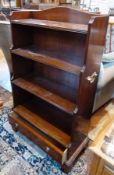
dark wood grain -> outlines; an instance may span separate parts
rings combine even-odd
[[[12,22],[13,24],[17,24],[31,26],[37,27],[46,28],[52,29],[65,31],[74,32],[85,34],[87,33],[88,29],[88,25],[82,24],[68,23],[62,22],[52,21],[46,20],[30,19],[21,19],[19,20],[13,20]]]
[[[81,11],[80,10],[67,7],[55,7],[57,8],[52,8],[41,11],[34,13],[32,13],[33,17],[33,18],[38,19],[57,21],[72,23],[83,24],[87,24],[88,26],[88,21],[90,20],[92,16],[96,15],[98,15],[94,13],[94,14],[89,12]]]
[[[16,113],[12,113],[9,117],[9,121],[12,126],[15,127],[15,125],[19,125],[17,126],[16,126],[18,131],[19,131],[25,135],[30,139],[36,144],[42,148],[46,153],[47,151],[47,147],[49,148],[48,150],[48,154],[54,157],[55,159],[56,160],[62,164],[63,163],[65,162],[62,162],[62,157],[63,159],[65,153],[65,149],[61,149],[47,139],[46,136],[43,135],[33,128],[30,124],[25,121],[22,120]]]
[[[18,19],[22,19],[22,18],[26,19],[31,17],[31,13],[28,11],[14,11],[16,12],[12,12],[12,14],[8,16],[7,17],[11,20],[16,19],[14,18]]]
[[[43,119],[41,117],[30,111],[28,109],[21,105],[17,106],[15,109],[14,107],[14,111],[24,118],[24,119],[30,123],[35,127],[39,129],[46,134],[62,144],[63,146],[67,147],[70,142],[70,136],[66,134]]]
[[[13,48],[24,47],[30,45],[32,45],[33,41],[33,32],[30,27],[29,29],[27,26],[23,26],[23,29],[20,25],[16,25],[11,23],[12,35],[12,44],[13,42],[11,50]],[[20,36],[22,37],[19,37]]]
[[[10,18],[11,22],[13,45],[11,53],[12,55],[13,73],[14,77],[12,81],[14,108],[17,114],[13,113],[9,120],[16,131],[16,127],[15,123],[19,124],[18,129],[42,148],[46,151],[47,146],[50,148],[48,153],[60,163],[65,172],[70,170],[78,156],[88,143],[88,138],[87,138],[90,121],[92,115],[99,74],[106,34],[108,19],[108,15],[103,15],[62,7],[58,7],[42,11],[38,11],[23,13],[13,13]],[[91,83],[90,81],[93,74],[97,74]]]
[[[34,77],[29,79],[28,76],[26,79],[26,77],[24,78],[20,78],[13,80],[13,84],[14,84],[19,87],[20,87],[25,90],[35,95],[40,98],[57,107],[62,110],[71,114],[73,114],[74,111],[76,107],[76,104],[73,103],[69,101],[68,100],[61,97],[55,94],[50,91],[49,91],[38,85],[39,84],[34,81],[35,80]]]
[[[76,143],[73,145],[72,146],[69,150],[69,158],[67,162],[65,163],[67,167],[68,166],[69,167],[73,165],[73,163],[78,156],[81,152],[87,145],[89,141],[89,139],[87,137],[83,136],[84,137],[80,137],[78,140],[78,143]]]
[[[80,79],[80,85],[78,101],[79,107],[79,114],[85,116],[85,118],[90,118],[92,113],[94,101],[95,99],[95,95],[97,88],[98,77],[100,70],[102,59],[103,52],[105,43],[105,39],[107,30],[108,21],[108,17],[107,15],[104,19],[103,15],[102,17],[93,17],[89,23],[89,32],[88,36],[86,52],[85,57],[85,70]],[[96,80],[92,83],[90,83],[87,79],[87,77],[92,75],[95,71],[97,75],[98,76],[94,79]]]
[[[33,97],[32,95],[31,100],[22,102],[23,103],[17,104],[19,105],[21,104],[22,105],[26,107],[26,108],[39,116],[40,115],[45,120],[49,123],[53,125],[69,135],[71,135],[71,131],[72,127],[71,129],[72,117],[74,116],[68,115],[70,114],[64,112],[45,101],[40,99],[35,96]],[[56,110],[56,114],[55,112]],[[63,124],[64,122],[64,126]]]
[[[43,52],[45,51],[35,49],[34,47],[29,47],[29,50],[28,48],[26,49],[20,48],[12,50],[12,54],[13,53],[17,55],[21,56],[25,58],[31,59],[31,60],[35,61],[51,66],[59,69],[62,70],[78,75],[76,74],[80,74],[81,70],[81,67],[77,66],[78,65],[69,64],[69,63],[58,59],[54,57],[52,57],[49,55],[53,53],[49,52]],[[35,51],[37,50],[37,52]]]

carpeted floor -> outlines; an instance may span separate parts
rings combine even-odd
[[[4,101],[4,105],[0,110],[0,175],[64,175],[66,174],[61,171],[60,166],[57,162],[53,160],[45,153],[39,148],[22,135],[19,133],[15,133],[12,129],[8,121],[8,114],[11,110],[12,106],[12,98],[11,94],[7,91],[0,87],[0,96],[3,100]],[[78,158],[78,159],[75,165],[69,175],[88,175],[89,170],[92,157],[91,153],[87,150]]]

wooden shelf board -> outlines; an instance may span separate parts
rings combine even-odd
[[[48,56],[51,54],[48,52],[43,53],[45,52],[40,50],[39,51],[35,51],[37,50],[33,47],[29,47],[28,49],[24,48],[26,49],[20,48],[12,50],[12,54],[13,53],[20,56],[30,59],[34,61],[35,61],[48,65],[53,67],[67,72],[72,73],[77,75],[80,74],[82,68],[79,66],[69,63],[65,61],[63,61],[59,59],[55,58],[51,56]]]
[[[45,120],[53,125],[57,128],[58,128],[69,135],[71,134],[71,127],[70,128],[69,124],[71,125],[73,116],[70,115],[60,110],[58,110],[55,108],[57,107],[52,106],[46,102],[44,102],[44,101],[40,99],[35,96],[33,97],[31,97],[30,100],[27,101],[23,103],[22,102],[23,106],[24,106],[31,111],[39,116],[40,116]],[[57,113],[55,113],[56,109],[57,111]],[[65,123],[64,127],[63,124],[63,123]]]
[[[21,105],[20,105],[16,107],[15,106],[14,111],[22,117],[27,121],[32,124],[32,125],[40,130],[44,133],[48,135],[48,136],[52,138],[63,145],[63,146],[67,147],[70,142],[70,136],[54,126],[54,125],[51,124],[36,114],[31,111],[25,107]]]
[[[50,91],[44,88],[40,85],[37,83],[40,83],[37,78],[35,80],[34,76],[32,77],[33,76],[29,77],[29,76],[27,77],[19,78],[12,81],[12,83],[21,88],[27,91],[40,98],[58,108],[72,115],[76,107],[76,106],[77,105],[72,102],[54,93],[53,93]]]
[[[31,26],[39,27],[44,28],[54,29],[59,30],[73,32],[86,34],[88,31],[88,25],[82,24],[71,23],[65,22],[54,21],[46,20],[30,19],[20,19],[18,20],[12,20],[11,23],[16,24]]]

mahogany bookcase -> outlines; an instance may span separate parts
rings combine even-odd
[[[101,16],[86,12],[63,7],[54,8],[42,11],[32,11],[14,12],[10,18],[12,34],[13,45],[11,50],[13,71],[12,86],[14,103],[13,112],[9,115],[9,120],[14,130],[18,130],[28,137],[61,164],[64,171],[69,171],[73,164],[76,158],[88,142],[87,133],[85,128],[91,116],[94,102],[98,78],[105,40],[108,21],[108,16]]]

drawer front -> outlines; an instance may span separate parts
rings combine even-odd
[[[64,164],[66,162],[67,158],[67,152],[68,152],[67,148],[61,150],[60,148],[55,145],[45,138],[46,137],[42,135],[34,128],[27,122],[22,119],[15,114],[13,112],[9,117],[9,121],[12,126],[12,127],[15,131],[17,130],[19,131],[26,136],[31,140],[37,145],[42,148],[42,149],[56,160],[61,164]]]
[[[104,165],[104,167],[102,175],[114,175],[114,167],[108,166],[110,165]]]

